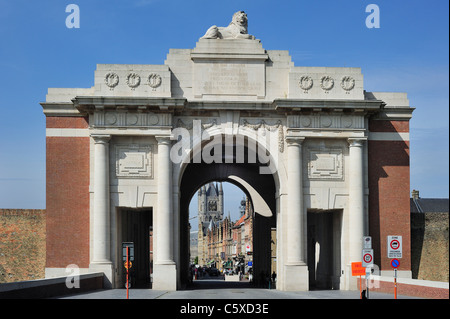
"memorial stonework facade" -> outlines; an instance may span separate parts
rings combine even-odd
[[[363,236],[372,235],[375,263],[381,271],[391,271],[386,249],[386,236],[403,235],[403,255],[399,273],[406,277],[411,276],[409,204],[409,121],[413,112],[405,93],[368,92],[364,90],[363,75],[360,68],[294,66],[288,51],[265,50],[261,41],[247,34],[245,12],[233,16],[233,22],[226,28],[212,26],[192,49],[170,49],[163,65],[134,65],[98,64],[94,75],[95,85],[90,88],[49,88],[45,103],[41,103],[46,119],[47,171],[47,238],[46,277],[64,275],[67,265],[76,264],[82,272],[103,271],[110,287],[123,287],[123,273],[121,243],[132,235],[148,239],[149,228],[153,230],[152,289],[181,290],[189,280],[189,246],[188,207],[193,194],[203,185],[211,181],[228,181],[240,186],[251,200],[255,214],[253,266],[255,275],[271,271],[271,232],[276,228],[277,290],[306,290],[316,287],[339,289],[356,289],[356,280],[351,275],[351,262],[362,260]],[[135,257],[150,269],[150,262],[144,250]]]

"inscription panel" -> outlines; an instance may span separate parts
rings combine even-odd
[[[309,149],[308,156],[308,178],[311,180],[330,180],[343,180],[343,170],[342,149],[335,149],[337,148],[330,149],[323,148],[319,149]]]
[[[152,159],[152,145],[116,145],[116,176],[119,178],[153,178]]]
[[[221,63],[217,62],[213,63],[195,63],[194,74],[194,93],[195,97],[201,97],[204,95],[241,95],[265,97],[265,80],[264,63],[253,62],[249,62],[243,63]]]

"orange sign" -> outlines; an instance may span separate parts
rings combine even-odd
[[[352,272],[352,276],[363,276],[366,274],[366,270],[363,266],[362,268],[362,262],[352,262],[351,265]]]
[[[127,264],[126,260],[124,263],[124,267],[127,269],[131,268],[132,266],[132,262],[130,261],[129,260]]]

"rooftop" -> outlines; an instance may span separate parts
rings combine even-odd
[[[449,213],[449,198],[420,198],[419,191],[413,190],[412,194],[412,198],[410,200],[410,209],[411,213]]]

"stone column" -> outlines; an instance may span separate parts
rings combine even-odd
[[[176,290],[176,269],[174,259],[174,246],[173,239],[174,217],[171,203],[173,199],[172,192],[172,174],[170,156],[170,144],[171,146],[170,136],[156,136],[158,143],[158,164],[157,168],[158,188],[158,197],[155,222],[156,238],[156,244],[153,289],[160,290]]]
[[[287,141],[288,159],[288,224],[287,228],[288,236],[288,241],[287,260],[290,265],[305,265],[303,235],[304,222],[303,201],[302,176],[302,143],[305,138],[293,138],[289,137],[285,140]]]
[[[288,179],[287,224],[286,223],[287,238],[287,261],[285,267],[285,290],[308,290],[309,288],[305,249],[305,224],[306,218],[303,206],[302,166],[302,143],[305,137],[288,137],[285,138],[287,143]]]
[[[114,281],[113,274],[113,266],[111,260],[111,244],[110,221],[110,201],[109,178],[109,145],[110,135],[92,135],[94,142],[94,179],[93,222],[93,233],[91,261],[89,267],[91,271],[101,272],[105,273],[104,284],[105,288],[111,288]]]
[[[161,264],[173,263],[173,213],[171,209],[171,203],[172,199],[171,192],[171,166],[169,154],[170,150],[170,137],[157,137],[158,145],[158,205],[157,209],[158,219],[157,229],[158,235],[157,246],[156,263]]]
[[[111,263],[110,256],[110,203],[109,180],[109,145],[110,135],[93,135],[94,143],[94,212],[93,224],[94,228],[93,235],[93,246],[92,263]]]
[[[361,138],[348,138],[349,146],[349,213],[348,217],[350,225],[349,224],[350,236],[349,238],[350,242],[350,249],[349,254],[350,262],[354,262],[361,261],[362,255],[364,228],[364,182],[363,147],[365,139]]]

